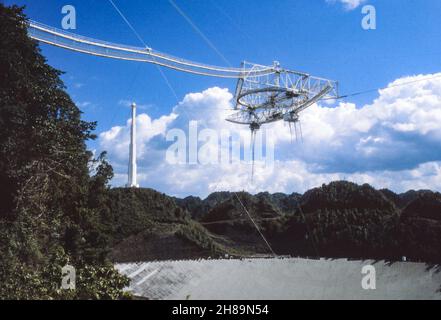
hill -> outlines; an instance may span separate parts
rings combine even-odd
[[[441,223],[439,219],[440,195],[429,191],[409,192],[401,195],[383,190],[377,190],[368,185],[359,185],[343,181],[338,181],[307,191],[303,196],[295,193],[290,195],[263,193],[254,195],[244,192],[235,193],[219,192],[210,195],[205,199],[190,197],[183,199],[172,198],[150,189],[114,189],[110,191],[109,209],[113,214],[113,248],[111,256],[114,261],[128,261],[176,259],[206,257],[216,257],[225,255],[246,256],[257,254],[270,254],[269,250],[253,223],[257,225],[276,253],[280,255],[339,257],[363,259],[367,258],[399,260],[405,255],[409,260],[432,262],[441,262]],[[406,201],[410,202],[402,208]]]
[[[302,197],[297,211],[284,222],[282,231],[272,237],[278,251],[284,254],[333,257],[372,258],[382,257],[399,258],[391,247],[394,242],[393,235],[399,220],[399,209],[379,191],[366,184],[361,186],[348,182],[340,181],[307,191]]]
[[[212,233],[224,238],[233,246],[241,251],[253,253],[268,253],[268,248],[257,231],[254,222],[261,228],[267,222],[280,219],[284,214],[280,212],[276,205],[271,202],[269,198],[254,196],[245,192],[241,192],[236,194],[232,194],[228,199],[218,203],[209,210],[200,221],[202,225]]]
[[[202,219],[207,212],[215,206],[220,203],[231,198],[234,194],[230,192],[216,192],[211,194],[206,198],[202,200],[201,198],[192,196],[187,197],[183,199],[175,198],[174,199],[177,204],[188,212],[190,213],[192,219],[198,220]]]
[[[426,219],[432,220],[441,221],[441,194],[426,191],[420,194],[404,208],[402,215],[403,219],[415,218]]]
[[[397,194],[390,190],[386,189],[384,189],[379,190],[379,191],[399,208],[402,209],[404,208],[410,203],[416,199],[420,196],[426,194],[432,194],[433,192],[429,190],[420,190],[416,191],[414,190],[410,190],[406,192],[401,194]]]
[[[125,261],[160,260],[174,258],[191,258],[217,256],[234,252],[234,248],[230,248],[214,236],[196,221],[191,219],[188,211],[178,206],[173,198],[151,189],[137,189],[117,188],[109,191],[107,205],[111,213],[108,232],[113,246],[109,256],[111,260],[121,262]]]

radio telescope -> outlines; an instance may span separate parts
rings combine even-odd
[[[256,74],[253,69],[259,70],[264,67],[246,63],[242,63],[243,72],[237,83],[235,95],[235,109],[237,112],[229,116],[226,120],[230,122],[249,126],[251,131],[254,132],[264,124],[270,123],[282,120],[296,127],[300,120],[299,113],[324,97],[329,98],[334,98],[338,97],[338,86],[337,82],[331,80],[310,76],[309,74],[283,69],[280,66],[278,62],[274,62],[272,69],[274,73],[268,74]]]
[[[299,122],[299,113],[322,98],[338,98],[338,84],[334,81],[312,76],[306,73],[298,72],[281,68],[279,63],[275,62],[269,66],[243,62],[240,68],[213,66],[176,57],[161,52],[148,47],[143,48],[112,43],[82,36],[42,24],[35,21],[29,21],[28,30],[29,36],[35,40],[66,49],[82,53],[109,58],[150,63],[188,73],[199,75],[223,78],[237,79],[234,109],[238,111],[225,120],[234,123],[248,125],[253,132],[258,129],[264,124],[282,120],[294,125]]]
[[[321,99],[326,98],[330,99],[338,97],[338,84],[334,81],[316,77],[304,73],[281,68],[278,61],[269,66],[243,62],[240,68],[213,66],[180,58],[160,52],[149,47],[136,47],[113,43],[86,37],[48,26],[35,21],[28,21],[28,34],[32,39],[58,47],[86,54],[121,60],[126,60],[149,63],[192,74],[222,78],[237,79],[234,108],[236,112],[226,118],[228,122],[249,126],[252,136],[253,164],[254,166],[254,151],[255,133],[262,125],[282,120],[295,127],[296,136],[297,138],[297,123],[301,132],[299,113]],[[128,170],[136,175],[136,142],[132,134],[131,163]],[[129,183],[135,181],[136,186],[136,177],[129,178]],[[132,120],[132,133],[134,131]]]

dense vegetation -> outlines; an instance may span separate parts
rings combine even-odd
[[[116,227],[114,247],[111,256],[115,261],[132,261],[156,259],[180,259],[211,256],[218,257],[227,254],[235,256],[246,256],[271,253],[251,221],[244,207],[259,227],[277,254],[298,256],[365,259],[370,258],[396,261],[405,256],[408,260],[441,263],[441,194],[428,191],[410,191],[403,194],[396,194],[389,190],[377,190],[366,184],[362,185],[340,181],[307,191],[303,196],[295,193],[290,195],[262,193],[253,195],[246,193],[216,192],[203,199],[191,196],[183,199],[172,198],[149,189],[112,189],[109,204],[110,211],[115,218],[112,223]]]
[[[219,201],[213,201],[213,195],[204,200],[194,197],[176,200],[182,207],[190,210],[196,208],[196,219],[213,234],[222,237],[225,241],[229,241],[233,247],[256,253],[269,253],[268,249],[247,216],[240,202],[244,204],[277,254],[300,256],[342,257],[362,259],[369,258],[400,260],[405,255],[409,260],[441,263],[441,194],[428,191],[411,191],[398,195],[389,190],[376,190],[368,185],[360,185],[342,181],[332,183],[307,191],[303,196],[296,194],[289,195],[261,193],[254,196],[246,193],[239,193],[237,198],[233,193],[223,193]]]
[[[61,72],[52,68],[47,64],[36,43],[28,38],[25,18],[21,9],[15,6],[9,7],[0,4],[0,193],[0,298],[50,299],[59,298],[120,298],[127,279],[119,275],[106,258],[109,249],[108,234],[104,222],[110,213],[104,204],[108,189],[107,184],[113,173],[104,156],[94,160],[85,145],[86,140],[94,138],[93,131],[96,124],[81,120],[81,113],[66,92],[60,77]],[[73,265],[76,269],[76,290],[61,290],[62,267],[67,264]]]
[[[305,256],[368,258],[396,260],[404,256],[412,260],[441,263],[441,194],[428,191],[412,191],[399,195],[389,190],[376,190],[368,185],[358,185],[346,182],[336,182],[313,189],[302,195],[295,193],[290,195],[262,193],[257,194],[221,192],[213,193],[205,199],[190,197],[183,199],[173,198],[149,189],[109,189],[108,184],[113,175],[112,167],[107,163],[103,153],[96,160],[86,148],[86,141],[94,138],[95,123],[81,121],[81,113],[66,92],[58,71],[47,64],[36,43],[27,38],[26,20],[20,8],[0,5],[0,153],[0,299],[15,299],[105,298],[114,299],[125,297],[122,290],[129,281],[116,272],[110,261],[133,261],[157,259],[179,259],[229,255],[243,256],[269,252],[250,218],[258,225],[276,253]],[[77,273],[76,290],[61,290],[61,269],[68,264],[75,266]]]
[[[151,189],[130,189],[116,188],[109,191],[106,204],[110,211],[109,225],[112,229],[109,233],[113,247],[109,257],[115,261],[139,261],[157,259],[178,259],[208,257],[215,255],[221,255],[229,251],[222,243],[216,241],[209,232],[198,223],[190,218],[186,210],[176,205],[174,199]]]

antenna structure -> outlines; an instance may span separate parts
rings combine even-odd
[[[235,109],[237,112],[229,116],[226,120],[238,124],[249,125],[251,130],[257,130],[264,124],[282,120],[287,122],[296,124],[299,120],[299,113],[319,100],[323,98],[334,98],[338,97],[338,83],[334,81],[322,78],[314,77],[308,74],[280,68],[279,62],[274,62],[273,67],[274,73],[262,75],[253,72],[253,68],[260,68],[260,66],[244,62],[242,65],[243,70],[242,77],[238,79],[235,95],[236,104]]]
[[[297,133],[297,122],[300,126],[299,113],[322,98],[332,99],[339,98],[337,82],[321,78],[313,77],[308,74],[284,69],[276,62],[271,66],[258,65],[245,62],[238,68],[213,66],[172,56],[152,49],[143,42],[144,47],[138,47],[123,45],[85,37],[54,28],[35,21],[28,21],[28,36],[35,40],[55,46],[82,53],[116,59],[136,61],[149,63],[188,73],[213,77],[237,79],[235,98],[235,113],[226,119],[228,121],[249,126],[252,134],[252,147],[253,159],[252,176],[254,172],[254,149],[256,131],[264,124],[282,120],[294,125]],[[132,119],[128,187],[138,187],[136,179],[136,105],[132,104]],[[276,255],[268,242],[237,195],[238,199],[273,255]],[[129,23],[112,1],[110,1],[127,23]],[[139,38],[139,34],[129,25]]]
[[[150,63],[183,72],[199,75],[223,78],[237,79],[235,95],[235,112],[225,119],[230,122],[249,126],[252,136],[253,164],[254,166],[254,149],[255,133],[265,124],[283,120],[288,123],[292,132],[291,125],[294,125],[296,136],[299,128],[301,137],[300,112],[304,110],[321,99],[338,99],[338,82],[326,79],[315,77],[308,74],[281,68],[278,61],[269,66],[243,62],[239,68],[214,66],[172,56],[153,49],[147,46],[143,47],[127,46],[86,37],[71,33],[31,20],[28,23],[28,34],[31,38],[47,44],[82,53],[116,59]],[[131,161],[134,160],[132,154],[137,147],[133,137],[134,119],[132,125]],[[136,172],[136,164],[129,169],[129,184],[136,186],[136,177],[130,181],[130,172]],[[136,109],[132,105],[132,116]]]

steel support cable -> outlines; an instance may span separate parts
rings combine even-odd
[[[115,4],[112,0],[109,0],[109,1],[118,13],[123,19],[136,36],[146,49],[150,48],[149,47],[143,39],[122,12]],[[178,103],[178,98],[176,92],[172,86],[169,80],[165,74],[157,64],[157,68],[165,82],[169,89],[172,93]],[[154,56],[153,59],[154,61]]]
[[[174,8],[190,25],[193,29],[207,44],[227,65],[231,66],[231,64],[225,57],[217,48],[208,38],[197,26],[185,12],[181,10],[181,8],[176,4],[174,0],[168,0],[169,2]]]
[[[168,78],[160,67],[158,65],[156,66],[162,77],[168,87],[170,91],[173,95],[175,97],[176,103],[179,103],[179,99],[176,92]],[[130,23],[128,20],[119,8],[112,2],[111,2],[113,6],[124,20],[137,36],[141,42],[146,47],[148,47],[145,42],[139,35],[139,34]],[[184,108],[184,112],[187,118],[190,120],[190,118],[186,110]],[[155,59],[153,56],[153,60],[155,61]]]
[[[385,87],[381,87],[373,89],[369,89],[352,93],[345,94],[334,98],[330,97],[331,98],[324,98],[320,100],[338,100],[347,98],[361,95],[374,92],[377,92],[381,90],[386,90],[398,87],[407,86],[412,84],[430,80],[441,78],[441,74],[438,75],[424,78],[397,84],[392,85]]]
[[[426,81],[441,77],[441,75],[437,75],[437,76],[411,81],[404,83],[393,85],[386,87],[366,90],[343,95],[333,98],[324,98],[321,100],[337,100],[369,93],[378,91],[379,90],[385,90],[393,88],[398,87],[404,86],[419,82]],[[231,69],[212,68],[201,65],[195,64],[183,63],[182,60],[172,59],[168,57],[157,55],[161,59],[167,60],[186,65],[210,70],[216,70],[228,72],[232,71]],[[171,66],[166,64],[153,61],[144,60],[138,59],[126,59],[129,60],[133,60],[149,62],[154,63],[177,70],[182,71],[209,76],[213,76],[222,77],[222,76],[216,74],[216,75],[200,72],[196,72],[192,70]],[[236,196],[249,217],[264,240],[268,247],[275,256],[275,254],[268,242],[252,218],[248,211],[240,200],[236,193],[235,194]],[[126,19],[124,19],[132,30],[143,43],[145,46],[145,44],[134,29]],[[303,212],[299,206],[300,211],[307,225],[307,230],[309,227]],[[314,239],[312,239],[315,250],[318,256],[318,251],[315,244]],[[43,40],[39,40],[51,44],[62,46],[58,44]],[[232,76],[223,76],[232,78],[237,77],[237,75]],[[80,52],[88,53],[92,53],[84,50]],[[113,58],[123,59],[123,58],[115,56]],[[74,50],[72,48],[65,46],[65,48]],[[119,50],[125,50],[120,48],[116,48]],[[114,3],[110,0],[109,1],[114,5]],[[310,237],[313,238],[313,237],[310,233]],[[146,54],[145,51],[141,53]],[[100,54],[104,57],[106,55]],[[149,54],[153,57],[155,55]],[[72,39],[76,41],[78,39]],[[241,69],[240,72],[244,72]],[[235,70],[232,72],[237,72]]]
[[[211,5],[217,9],[222,15],[226,17],[237,30],[245,37],[250,40],[253,40],[252,37],[244,31],[236,21],[218,4],[214,0],[210,0]]]
[[[169,2],[178,12],[192,27],[205,41],[221,58],[225,62],[229,65],[231,65],[229,62],[216,47],[205,35],[192,21],[176,4],[173,0],[169,0]],[[264,241],[266,245],[274,257],[276,254],[267,240],[261,231],[259,227],[252,217],[248,210],[240,199],[236,192],[233,192],[243,209],[246,213],[254,226]],[[254,162],[254,146],[253,147],[253,164]],[[254,140],[255,135],[252,139]],[[252,143],[254,145],[254,141]],[[246,72],[252,72],[251,71]]]
[[[168,78],[160,67],[157,64],[157,68],[165,82],[171,92],[175,98],[177,103],[179,103],[179,99],[176,92]],[[138,37],[142,44],[148,47],[145,42],[139,35],[139,34],[130,23],[128,20],[119,8],[110,0],[109,0],[120,15],[123,19]],[[188,119],[190,120],[190,118],[186,110],[184,109],[185,114]],[[155,61],[155,58],[152,59]]]
[[[234,194],[237,199],[244,210],[254,225],[256,229],[259,233],[262,238],[266,244],[266,245],[272,254],[273,256],[277,256],[268,241],[263,234],[257,224],[254,220],[249,212],[243,203],[240,199],[236,192],[234,192]]]
[[[113,1],[109,0],[112,5],[127,24],[132,31],[140,41],[146,48],[142,49],[106,43],[101,42],[93,39],[88,39],[74,35],[70,35],[66,32],[45,26],[36,22],[30,22],[31,37],[37,40],[50,44],[72,50],[89,54],[126,60],[142,61],[156,64],[177,70],[196,74],[219,77],[230,78],[241,78],[244,74],[248,76],[253,75],[268,75],[274,73],[273,67],[258,66],[254,66],[250,69],[239,68],[228,68],[216,67],[200,64],[158,53],[150,50],[134,28],[127,19],[122,12],[118,9]],[[245,211],[270,250],[275,256],[275,253],[250,214],[236,193],[234,193]],[[201,31],[200,31],[184,13],[184,17],[198,32],[223,59],[229,64],[225,58]],[[118,51],[122,54],[127,54],[127,52],[138,54],[151,57],[150,59],[144,58],[144,59],[118,55],[108,53],[108,49]],[[57,37],[75,42],[69,45],[61,42]],[[93,47],[89,49],[81,48],[75,43],[85,44]],[[165,62],[159,62],[154,58],[157,58],[178,64],[178,66],[169,64]],[[98,47],[106,49],[106,53],[99,53],[94,47]],[[208,71],[196,71],[184,67],[190,67],[197,68]],[[209,73],[209,71],[214,71],[230,73],[230,75],[215,73]],[[174,92],[169,81],[165,78],[166,82],[170,89]],[[39,36],[35,34],[37,29],[44,34]],[[47,38],[48,34],[56,38],[52,40]],[[182,14],[182,10],[177,10]],[[164,78],[165,75],[161,72]]]
[[[129,27],[133,32],[138,39],[146,48],[148,47],[147,45],[139,34],[136,30],[126,18],[124,15],[114,3],[112,0],[109,0],[109,1],[114,8],[119,14]]]
[[[132,31],[138,39],[144,46],[145,48],[149,48],[149,47],[130,22],[112,0],[109,0],[110,3],[117,12]],[[174,95],[177,100],[177,96],[175,91],[171,86],[168,80],[164,74],[163,73],[159,66],[157,66],[157,67],[169,88]],[[131,86],[132,87],[139,71],[138,67],[136,74],[133,79]],[[113,123],[113,118],[112,121]]]
[[[252,168],[251,177],[251,181],[253,184],[254,175],[255,157],[255,150],[256,134],[256,130],[252,129],[254,130],[251,130],[251,142],[252,160]]]
[[[131,83],[129,87],[128,93],[128,97],[130,97],[132,92],[133,92],[133,88],[135,84],[136,79],[138,78],[139,72],[141,68],[141,64],[138,64],[138,66],[134,74],[130,83]],[[119,113],[118,111],[116,112],[110,112],[113,113],[110,123],[110,127],[114,126],[113,125],[113,122],[118,114],[119,117]]]
[[[308,221],[307,221],[303,211],[301,207],[299,202],[297,202],[297,205],[304,221],[306,228],[306,229],[308,236],[311,240],[313,247],[314,250],[316,254],[317,259],[318,258],[320,257],[319,253],[318,248],[315,241],[314,236],[311,231]]]
[[[177,5],[173,0],[169,0],[169,2],[178,12],[206,42],[221,58],[225,62],[229,65],[231,65],[229,62],[216,47],[205,35],[192,21]],[[246,213],[262,238],[273,256],[276,256],[276,254],[256,223],[252,217],[248,210],[240,199],[236,192],[234,192],[235,197],[236,197],[243,209]],[[253,147],[253,163],[254,161],[254,146]],[[253,142],[253,146],[254,144],[254,140]]]
[[[169,0],[169,2],[178,12],[192,27],[204,40],[218,55],[224,62],[231,66],[229,62],[224,56],[216,47],[205,35],[192,21],[177,5],[173,0]],[[240,199],[236,192],[234,194],[237,199],[245,212],[263,240],[274,257],[276,254],[272,248],[268,241],[265,237],[257,224],[254,220],[246,207]],[[255,131],[252,134],[252,140],[253,171],[254,175],[254,151],[255,135]],[[247,71],[250,72],[252,71]]]

